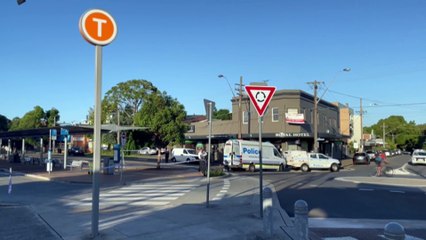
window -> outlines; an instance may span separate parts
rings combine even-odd
[[[249,113],[247,111],[243,111],[243,124],[248,124],[249,118]]]
[[[279,120],[279,113],[278,108],[272,108],[272,122],[278,122]]]

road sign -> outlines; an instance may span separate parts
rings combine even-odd
[[[57,138],[57,133],[56,129],[51,129],[51,140],[56,140]]]
[[[204,104],[206,113],[206,117],[209,122],[210,120],[209,121],[210,117],[210,109],[209,105],[211,104],[212,112],[215,107],[215,102],[207,99],[204,99]]]
[[[250,86],[245,86],[245,89],[248,94],[251,101],[253,105],[254,105],[259,116],[262,117],[266,109],[276,90],[276,87],[270,86],[258,86],[248,85]]]
[[[61,127],[60,134],[60,135],[64,136],[68,136],[69,134],[69,133],[68,129],[62,128]]]
[[[114,18],[108,13],[102,10],[97,9],[93,9],[88,11],[81,16],[79,24],[80,32],[85,40],[94,45],[98,45],[102,46],[107,45],[115,39],[117,32],[117,27]]]

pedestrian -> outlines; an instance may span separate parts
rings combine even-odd
[[[198,155],[199,160],[205,160],[206,159],[207,153],[203,150],[205,149],[200,149]]]
[[[161,155],[161,150],[157,148],[157,169],[160,169]]]
[[[169,157],[169,151],[167,146],[165,149],[165,162],[168,163]]]

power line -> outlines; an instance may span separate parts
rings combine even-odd
[[[426,105],[426,102],[412,103],[398,103],[400,104],[392,103],[387,103],[377,100],[370,99],[361,97],[354,96],[349,94],[338,92],[333,90],[329,90],[329,92],[333,92],[333,93],[341,95],[358,99],[361,99],[373,102],[377,102],[384,103],[386,104],[376,104],[369,106],[364,106],[364,108],[368,108],[385,107],[391,107],[406,106],[425,105]],[[358,108],[356,107],[355,107],[353,108]]]

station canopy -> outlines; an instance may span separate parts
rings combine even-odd
[[[84,134],[93,134],[93,126],[84,124],[76,124],[74,125],[66,125],[47,128],[38,128],[22,130],[10,131],[4,132],[0,132],[0,139],[9,139],[34,138],[38,137],[49,136],[50,129],[56,129],[59,136],[62,129],[67,129],[69,134],[69,135]],[[101,133],[109,133],[121,131],[142,130],[149,129],[146,127],[122,126],[117,125],[113,124],[106,124],[101,126]]]

